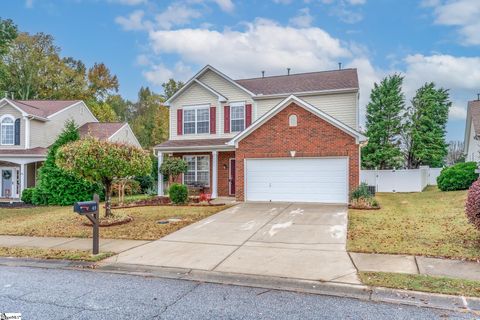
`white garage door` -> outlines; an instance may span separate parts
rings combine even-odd
[[[348,173],[348,162],[346,158],[293,158],[291,159],[247,159],[245,171],[246,197],[246,201],[281,201],[304,202],[347,203],[348,197],[347,193]]]

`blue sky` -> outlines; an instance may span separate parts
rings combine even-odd
[[[64,55],[82,59],[89,67],[95,62],[104,62],[120,79],[120,94],[134,100],[140,86],[149,86],[161,92],[161,83],[171,77],[185,81],[207,63],[212,65],[234,78],[259,76],[262,69],[267,75],[284,74],[288,66],[295,72],[335,69],[340,61],[344,66],[358,68],[361,91],[361,112],[363,116],[371,87],[385,75],[398,72],[405,76],[404,90],[407,98],[411,98],[417,88],[427,81],[433,81],[442,87],[450,89],[453,104],[448,125],[448,139],[463,140],[467,101],[475,98],[480,87],[480,0],[425,0],[421,1],[371,0],[251,0],[247,1],[225,0],[183,0],[177,1],[143,0],[2,0],[0,17],[13,19],[22,31],[50,33],[54,36]]]

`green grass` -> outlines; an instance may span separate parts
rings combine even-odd
[[[475,281],[442,277],[430,276],[425,275],[376,272],[359,272],[359,276],[362,282],[366,285],[401,289],[435,293],[476,297],[480,297],[480,281]]]
[[[90,251],[70,250],[49,249],[29,248],[20,248],[0,247],[0,256],[5,257],[25,257],[29,258],[52,259],[74,260],[83,261],[96,262],[104,259],[113,255],[115,253],[108,252],[104,253],[100,253],[97,255],[92,255]]]
[[[454,258],[464,258],[470,260],[480,259],[480,232],[468,223],[464,210],[466,191],[441,192],[435,187],[429,187],[422,193],[380,193],[376,196],[382,209],[370,211],[349,210],[349,225],[347,249],[354,252],[421,255]]]
[[[152,206],[114,210],[116,212],[132,216],[134,220],[127,224],[109,227],[101,227],[100,232],[100,238],[152,240],[160,238],[185,226],[225,209],[227,206],[204,207],[188,206]],[[48,237],[91,237],[92,227],[82,225],[87,219],[74,213],[71,206],[67,207],[60,207],[49,206],[45,207],[25,208],[12,209],[0,208],[0,235],[15,235]],[[159,225],[156,221],[176,217],[184,219],[180,222]]]

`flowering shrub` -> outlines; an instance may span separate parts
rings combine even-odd
[[[480,231],[480,181],[476,180],[469,189],[466,203],[465,208],[466,215],[470,223],[471,223]]]

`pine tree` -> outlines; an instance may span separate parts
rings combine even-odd
[[[375,83],[374,87],[371,92],[369,105],[367,105],[366,124],[366,134],[368,138],[368,144],[362,148],[362,166],[366,168],[371,168],[386,169],[398,167],[402,164],[402,154],[400,148],[400,135],[402,131],[402,115],[405,105],[405,99],[402,90],[403,77],[396,74],[385,78],[379,84]]]
[[[77,201],[91,200],[94,193],[100,194],[103,191],[100,185],[91,183],[59,168],[55,165],[56,155],[58,148],[70,142],[75,141],[80,139],[79,133],[76,124],[72,121],[68,121],[64,129],[55,142],[50,146],[46,160],[39,171],[39,179],[33,195],[33,203],[39,205],[70,205]]]
[[[445,140],[446,136],[446,124],[448,120],[449,109],[451,105],[448,90],[442,88],[436,89],[433,82],[427,83],[417,90],[415,97],[412,100],[412,104],[406,115],[407,119],[405,129],[406,160],[408,168],[417,168],[421,165],[427,165],[431,167],[443,167],[448,151],[448,144]]]

